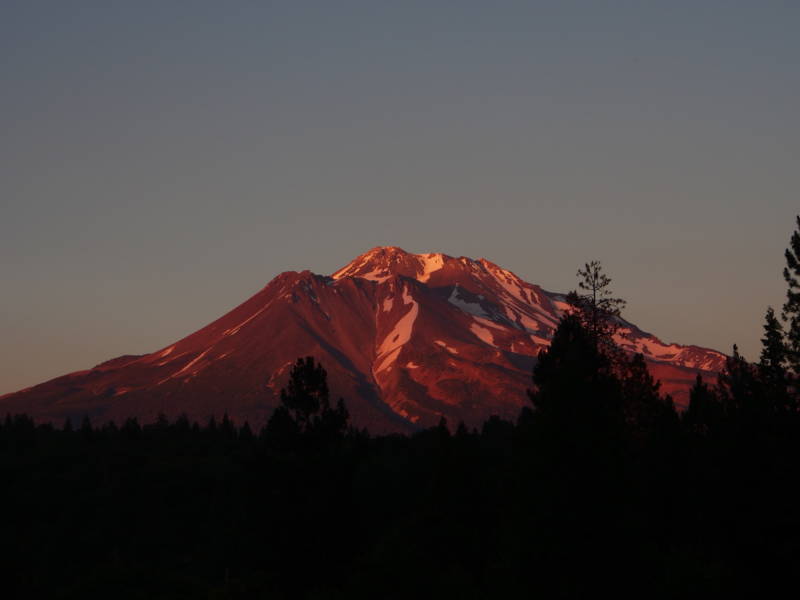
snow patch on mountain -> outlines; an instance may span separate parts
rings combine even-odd
[[[393,329],[384,339],[377,351],[377,358],[381,360],[375,371],[376,373],[385,369],[394,362],[402,346],[410,340],[414,324],[418,315],[419,305],[412,297],[407,288],[403,287],[402,300],[405,305],[411,305],[411,307],[398,321]]]
[[[447,345],[444,341],[440,340],[435,340],[434,343],[442,347],[452,354],[458,354],[458,350]]]
[[[382,264],[376,257],[390,253],[405,252],[397,248],[388,248],[376,247],[352,261],[339,270],[332,274],[332,279],[337,280],[346,277],[357,277],[381,283],[392,277],[391,270],[385,262]],[[360,271],[372,267],[371,270],[362,273]]]
[[[527,303],[527,299],[523,296],[522,282],[519,278],[509,271],[498,267],[488,261],[482,260],[482,264],[485,266],[492,277],[508,295],[521,301]]]
[[[375,270],[358,276],[359,277],[379,283],[381,283],[391,278],[391,274],[390,274],[384,269],[377,269]]]
[[[622,327],[615,337],[615,342],[621,347],[628,351],[641,353],[646,357],[652,360],[674,364],[693,369],[713,371],[719,371],[724,367],[725,357],[722,353],[712,350],[674,344],[666,344],[656,337],[639,331],[634,331],[628,327]]]
[[[494,337],[490,330],[475,323],[470,324],[470,330],[474,335],[480,339],[485,343],[491,346],[496,347],[494,340]]]
[[[178,354],[170,356],[170,357],[165,360],[156,363],[156,366],[164,366],[171,362],[173,362],[177,360],[183,356],[187,354],[187,352],[182,352]]]
[[[467,301],[459,297],[459,287],[457,283],[454,287],[448,300],[452,304],[464,312],[479,317],[488,318],[489,316],[480,304],[478,303]]]
[[[179,370],[168,377],[160,381],[157,385],[160,385],[168,380],[176,378],[187,372],[210,352],[211,348],[208,348],[195,358]],[[192,375],[196,374],[200,369],[200,368],[194,370],[188,374]]]
[[[477,316],[473,316],[473,319],[481,325],[487,327],[499,330],[507,330],[507,327],[505,325],[496,323],[496,322],[486,318]]]
[[[386,356],[382,358],[380,362],[374,371],[376,374],[381,372],[385,370],[392,365],[395,361],[400,350],[401,350],[402,346],[398,346],[390,351]]]
[[[237,325],[224,331],[222,335],[228,336],[232,336],[237,334],[241,329],[243,327],[253,320],[269,308],[272,303],[271,301],[268,303],[255,313]]]
[[[518,324],[520,324],[522,330],[528,333],[538,333],[545,329],[550,328],[555,329],[557,326],[557,322],[550,317],[545,315],[536,315],[543,320],[541,321],[526,314],[523,313],[519,314]]]
[[[444,265],[444,256],[440,253],[430,253],[417,256],[421,262],[422,272],[418,279],[421,282],[427,282],[432,274],[433,273],[441,269]]]

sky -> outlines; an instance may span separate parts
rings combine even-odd
[[[792,1],[486,1],[322,2],[302,1],[3,1],[0,13],[0,395],[121,355],[151,352],[193,332],[245,300],[282,271],[307,269],[327,275],[373,246],[394,244],[407,250],[486,258],[551,291],[575,289],[577,268],[590,259],[601,259],[615,292],[629,302],[624,316],[665,341],[702,345],[729,352],[735,342],[750,360],[758,357],[764,311],[784,302],[783,255],[800,209],[800,35],[800,3]]]

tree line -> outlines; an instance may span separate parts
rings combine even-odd
[[[600,263],[592,261],[579,270],[579,289],[568,296],[572,306],[534,367],[528,405],[515,422],[492,416],[479,430],[445,422],[410,435],[373,436],[350,425],[345,401],[332,402],[324,368],[311,357],[298,358],[272,418],[259,432],[225,417],[200,425],[184,417],[141,425],[133,418],[121,424],[38,425],[25,415],[7,416],[0,426],[3,589],[9,597],[90,598],[402,598],[423,595],[458,598],[515,597],[522,594],[580,598],[607,592],[663,597],[691,594],[762,595],[792,580],[800,551],[800,488],[798,484],[800,449],[800,216],[786,253],[787,300],[780,313],[767,309],[760,361],[751,364],[734,350],[717,382],[696,381],[687,409],[680,414],[650,374],[641,355],[628,355],[614,343],[623,301],[614,297]]]

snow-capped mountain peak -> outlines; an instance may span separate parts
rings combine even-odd
[[[450,256],[440,253],[413,254],[393,245],[376,247],[361,255],[331,275],[335,279],[340,279],[344,277],[358,277],[374,281],[381,282],[394,275],[400,275],[417,279],[422,282],[428,281],[433,273],[443,268],[445,262],[455,260]]]
[[[395,246],[378,246],[361,255],[328,277],[306,271],[282,273],[247,301],[200,330],[149,355],[120,357],[85,371],[70,374],[0,398],[0,412],[26,412],[39,419],[60,422],[67,416],[80,419],[85,413],[99,420],[152,419],[160,412],[173,416],[184,413],[197,420],[224,413],[255,425],[264,423],[278,402],[279,392],[296,357],[313,355],[327,368],[331,392],[346,399],[355,424],[375,431],[402,430],[435,423],[444,415],[450,422],[477,425],[494,413],[513,420],[527,401],[526,390],[531,384],[531,369],[540,351],[547,346],[567,306],[562,294],[547,291],[488,260],[434,253],[414,254]],[[724,364],[725,356],[710,349],[666,343],[625,321],[619,342],[627,351],[643,353],[652,371],[681,406],[698,372],[712,379]]]

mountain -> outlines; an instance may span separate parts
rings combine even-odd
[[[312,355],[326,367],[333,397],[345,397],[353,422],[374,432],[407,431],[436,423],[441,417],[477,426],[493,413],[513,420],[527,401],[525,391],[531,384],[531,370],[539,351],[547,345],[566,306],[564,295],[546,291],[485,259],[456,258],[442,254],[413,254],[396,247],[376,247],[327,277],[306,271],[282,273],[247,301],[188,337],[148,355],[118,357],[88,370],[72,373],[0,398],[0,412],[25,412],[39,420],[59,422],[89,415],[93,421],[123,421],[131,415],[145,421],[153,421],[160,412],[172,417],[182,413],[199,420],[227,412],[235,421],[261,425],[269,418],[296,357]],[[666,343],[625,321],[617,341],[627,350],[644,353],[651,370],[681,407],[698,372],[712,380],[724,365],[725,355],[710,349]]]

